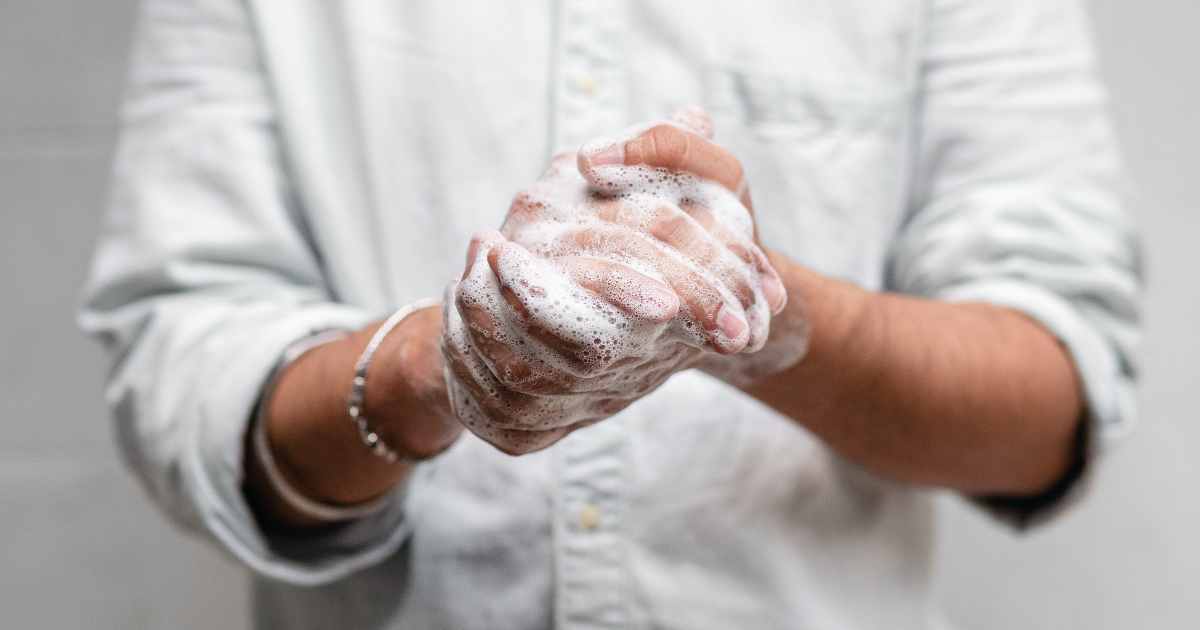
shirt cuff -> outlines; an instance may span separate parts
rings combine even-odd
[[[1076,455],[1064,476],[1050,488],[1039,495],[1024,497],[976,497],[972,500],[995,517],[1018,530],[1026,530],[1049,521],[1084,497],[1093,480],[1096,460],[1132,429],[1137,415],[1132,376],[1121,369],[1122,364],[1116,348],[1067,299],[1037,285],[1009,280],[993,280],[956,286],[940,292],[936,297],[950,302],[985,302],[1014,309],[1032,318],[1052,333],[1065,347],[1081,380],[1086,408],[1076,443]]]
[[[333,328],[358,329],[371,319],[357,309],[335,304],[318,304],[297,309],[248,335],[230,335],[220,343],[239,343],[239,348],[212,349],[233,358],[222,365],[218,373],[211,374],[199,407],[200,420],[187,438],[182,466],[183,484],[197,514],[196,521],[232,555],[263,576],[298,585],[313,585],[331,582],[386,559],[402,545],[408,534],[404,519],[401,492],[380,511],[352,522],[325,529],[319,535],[285,536],[265,532],[259,525],[242,491],[244,439],[263,387],[287,347],[306,336]]]

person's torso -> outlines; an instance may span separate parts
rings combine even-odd
[[[470,234],[499,226],[514,193],[540,175],[552,153],[696,102],[713,113],[717,140],[745,163],[764,243],[815,269],[875,289],[882,284],[889,242],[904,218],[920,3],[819,0],[764,2],[552,2],[522,3],[367,0],[344,4],[310,0],[300,3],[254,3],[267,69],[278,99],[283,144],[299,187],[300,206],[337,298],[380,310],[435,295],[461,271]],[[577,432],[547,451],[514,459],[467,434],[450,451],[418,469],[406,498],[414,535],[395,559],[336,584],[313,591],[260,582],[256,594],[261,619],[287,619],[298,627],[492,628],[927,628],[932,512],[925,494],[873,477],[840,459],[803,429],[703,374],[688,371],[611,420]]]

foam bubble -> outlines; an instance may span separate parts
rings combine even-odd
[[[642,166],[605,166],[595,169],[598,192],[564,159],[556,159],[545,177],[515,199],[500,233],[520,247],[493,241],[479,247],[469,273],[450,290],[455,299],[447,299],[445,343],[464,357],[472,383],[463,383],[448,372],[452,402],[463,424],[486,439],[536,439],[536,434],[603,418],[656,388],[671,374],[700,360],[708,343],[704,325],[684,306],[669,321],[653,316],[677,307],[630,274],[602,273],[579,265],[580,257],[623,266],[663,283],[665,276],[645,252],[652,251],[687,269],[695,280],[683,287],[707,300],[739,306],[749,297],[744,313],[754,352],[766,339],[771,317],[757,268],[721,246],[707,264],[686,257],[649,233],[665,210],[687,216],[681,208],[687,203],[705,207],[724,231],[753,248],[753,219],[734,194],[719,185],[685,174]],[[475,336],[503,345],[522,368],[514,371],[512,358],[500,366],[480,350],[454,301],[467,310],[483,314],[493,325],[486,330],[474,329]],[[624,310],[581,285],[579,281],[620,297]],[[548,396],[532,386],[548,382],[560,384],[562,390]],[[530,325],[553,335],[555,343],[529,333]],[[495,274],[487,261],[488,253],[499,247]],[[750,296],[737,296],[730,287],[749,286]],[[522,307],[515,310],[504,296],[506,290]],[[736,344],[715,332],[717,343]],[[586,245],[579,242],[582,233],[589,235]],[[632,237],[636,248],[626,247]]]

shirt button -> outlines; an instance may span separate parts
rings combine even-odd
[[[595,80],[591,76],[581,76],[576,79],[576,84],[579,90],[588,96],[594,96],[597,90],[597,85]]]
[[[582,528],[586,530],[593,530],[597,528],[599,524],[601,515],[600,509],[595,504],[587,503],[581,509],[579,515],[579,523]]]

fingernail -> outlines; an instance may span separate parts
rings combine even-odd
[[[610,139],[597,139],[586,144],[580,149],[580,153],[587,161],[589,166],[623,165],[625,159],[624,142]]]
[[[719,329],[729,340],[737,340],[749,328],[744,319],[723,305],[719,311],[716,318],[716,322]]]
[[[786,304],[787,295],[786,290],[779,278],[773,274],[765,273],[762,280],[763,292],[767,300],[773,314],[778,314]]]

